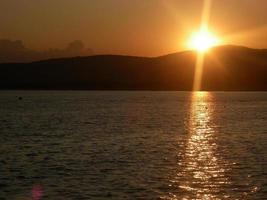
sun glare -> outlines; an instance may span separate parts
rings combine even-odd
[[[193,34],[192,35],[189,41],[188,47],[191,49],[194,49],[200,52],[205,52],[212,47],[218,45],[219,43],[219,39],[212,34],[211,32],[202,30]]]

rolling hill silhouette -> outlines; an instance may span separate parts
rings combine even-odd
[[[192,90],[196,57],[196,53],[192,51],[181,52],[153,58],[111,55],[99,55],[95,56],[55,59],[48,60],[29,63],[12,63],[0,64],[0,89],[62,89],[81,90],[85,89],[92,90]],[[223,90],[227,91],[234,90],[267,90],[267,50],[253,49],[242,47],[229,45],[216,47],[211,50],[206,55],[202,81],[202,90]]]

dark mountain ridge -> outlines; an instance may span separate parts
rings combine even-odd
[[[124,56],[114,55],[99,55],[95,56],[55,59],[47,60],[29,63],[12,63],[0,64],[0,89],[59,89],[82,90],[86,89],[91,90],[192,90],[194,76],[196,57],[196,52],[192,51],[186,51],[153,58],[145,57]],[[227,91],[236,90],[267,90],[267,49],[252,49],[244,47],[234,46],[229,45],[216,47],[210,50],[205,56],[205,61],[203,71],[202,86],[201,90],[223,90]]]

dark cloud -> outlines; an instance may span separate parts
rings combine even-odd
[[[24,46],[23,42],[19,40],[14,41],[6,39],[2,39],[1,41],[0,39],[0,63],[9,62],[29,62],[54,58],[70,57],[81,56],[85,56],[92,55],[93,51],[90,49],[85,48],[84,44],[80,40],[76,40],[68,44],[66,48],[64,49],[57,49],[57,48],[46,50],[48,51],[37,51],[29,49],[28,48]]]

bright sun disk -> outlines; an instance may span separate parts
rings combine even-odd
[[[208,31],[200,31],[193,34],[192,35],[189,41],[188,47],[191,49],[194,49],[200,52],[205,52],[212,47],[218,45],[219,43],[219,39],[213,35],[213,34]]]

